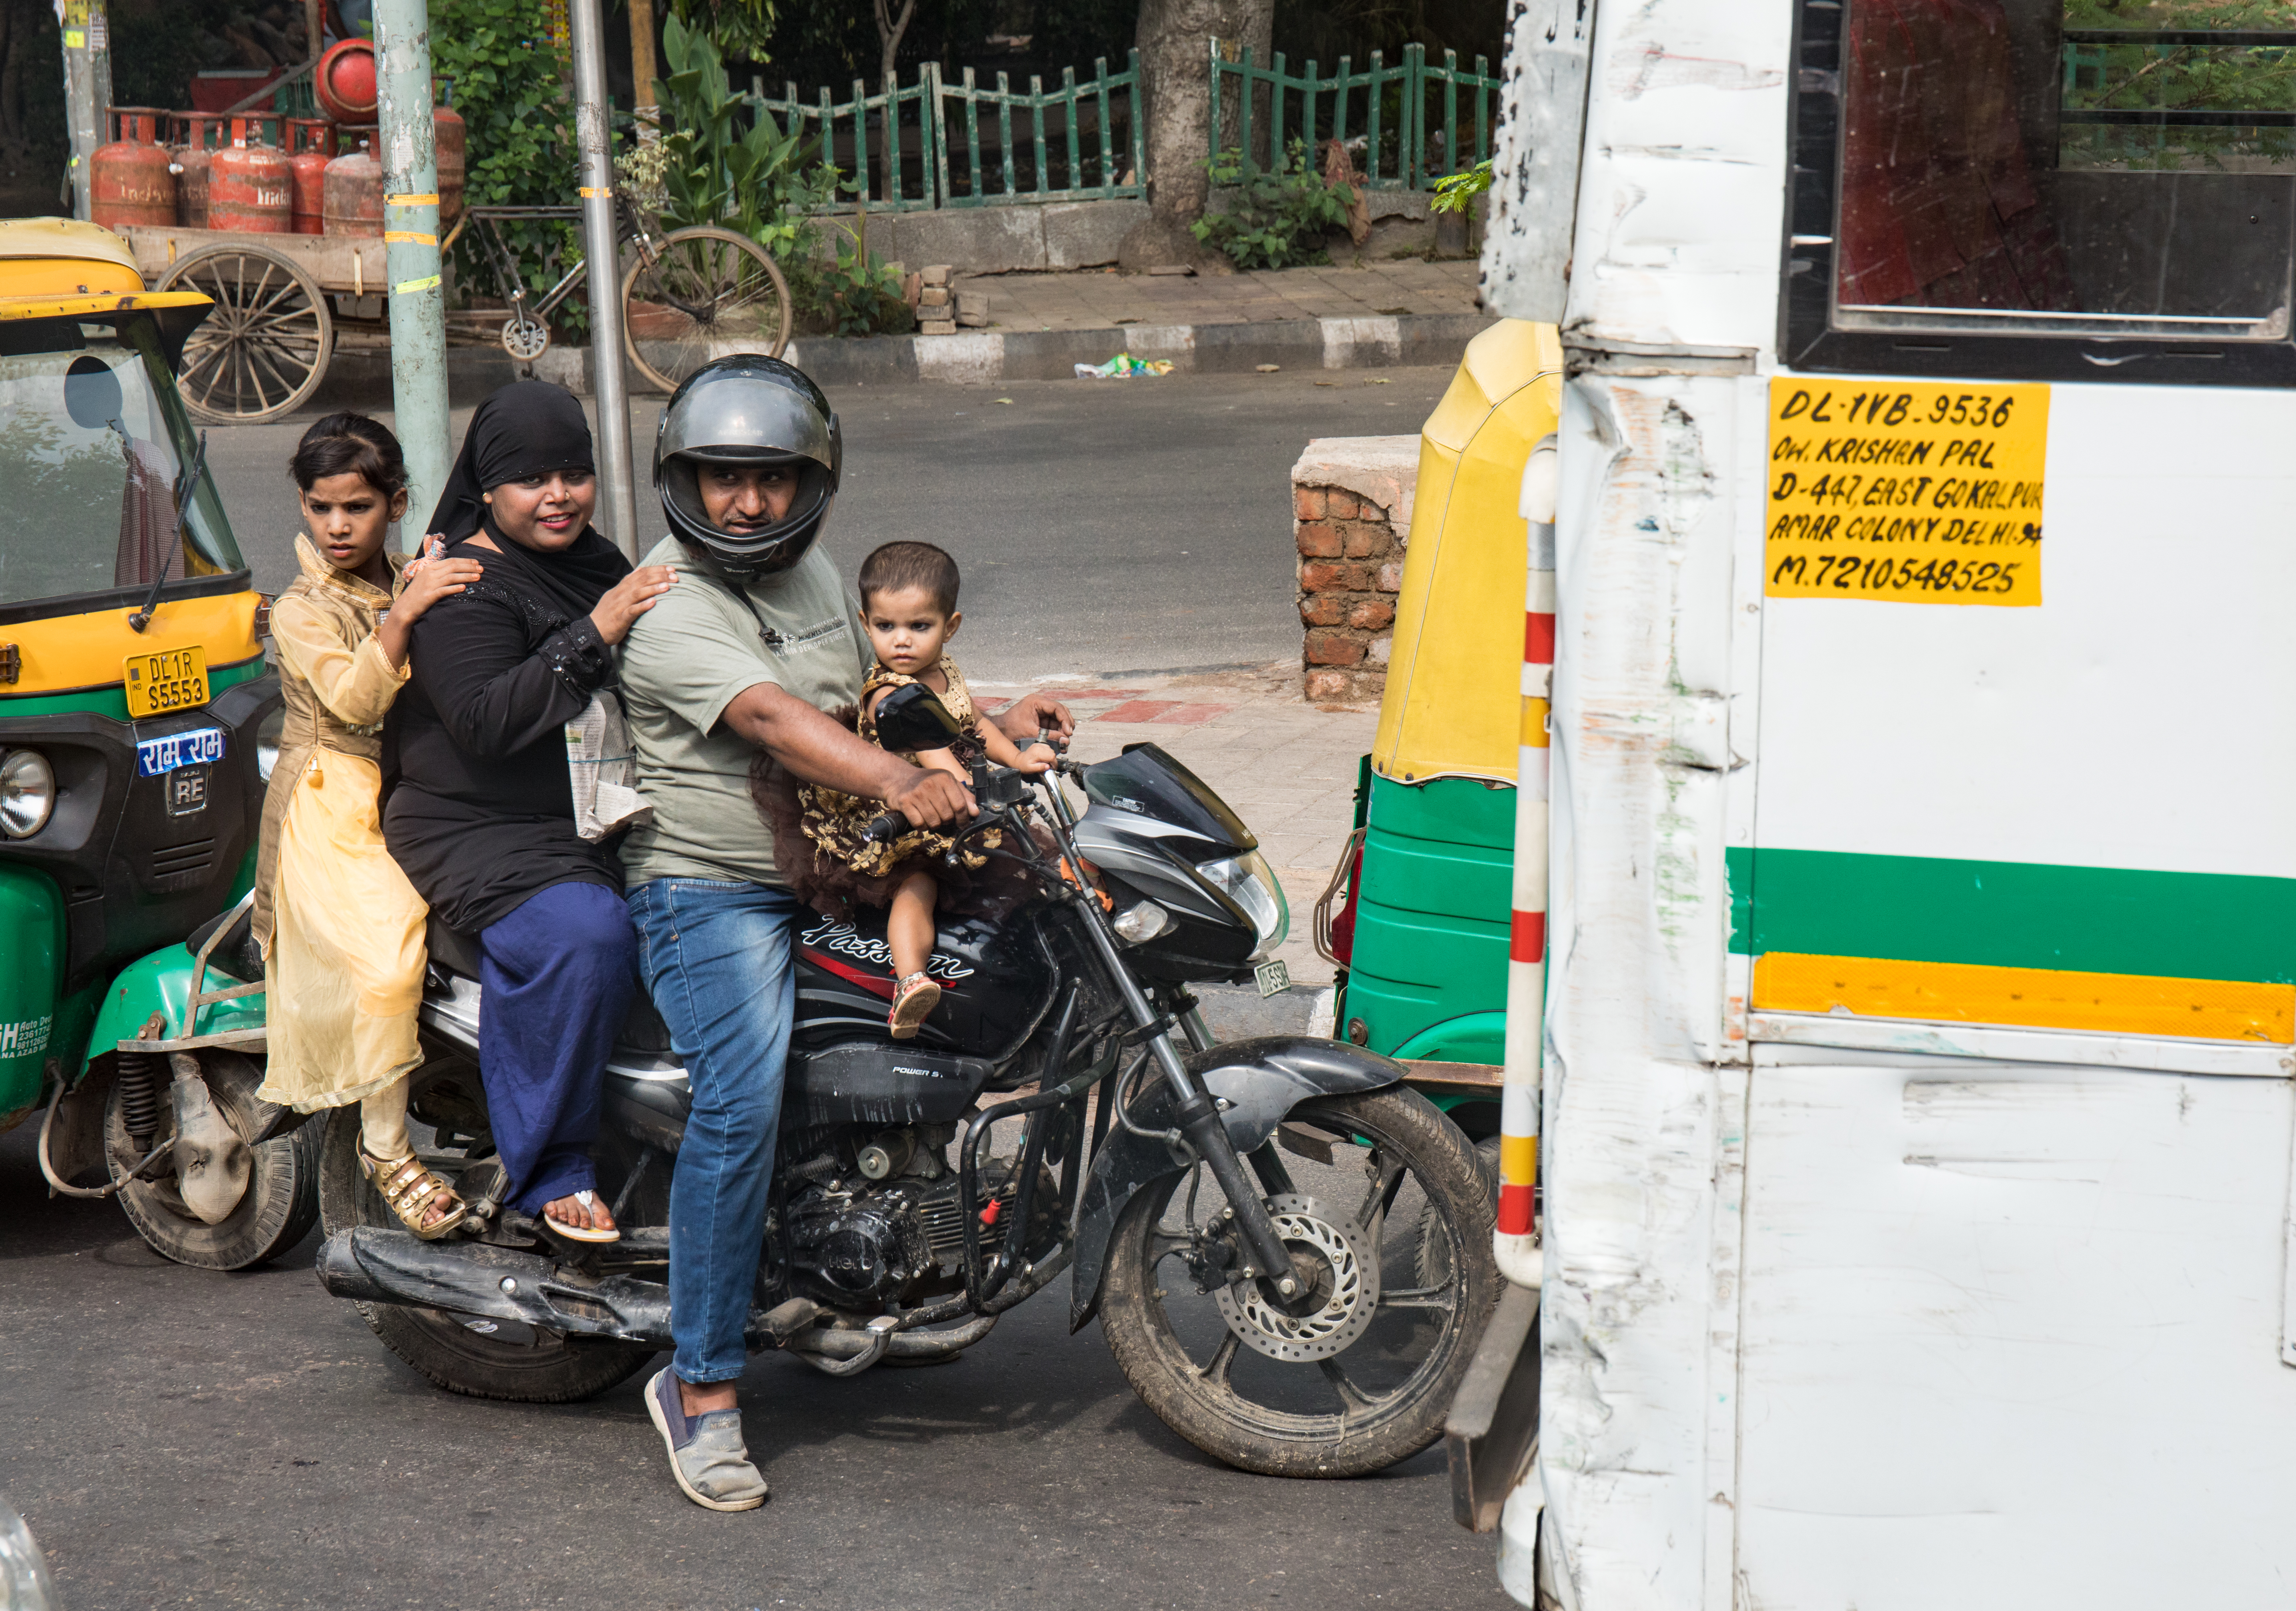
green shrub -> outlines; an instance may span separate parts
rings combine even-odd
[[[1294,140],[1276,164],[1266,168],[1246,162],[1240,150],[1227,150],[1206,164],[1214,187],[1235,187],[1235,201],[1230,210],[1200,218],[1191,227],[1198,240],[1225,253],[1240,268],[1275,268],[1330,260],[1321,240],[1325,230],[1344,226],[1354,190],[1348,185],[1329,183],[1314,168],[1303,141]]]
[[[543,0],[433,0],[430,30],[435,73],[452,85],[451,102],[467,125],[466,203],[483,206],[567,206],[577,199],[578,162],[561,76],[562,59],[552,43]],[[576,226],[549,220],[502,220],[499,226],[530,292],[538,296],[554,284],[579,250]],[[476,240],[466,230],[455,249],[458,281],[467,292],[488,294],[496,278]],[[587,331],[587,307],[578,296],[560,305],[555,320],[569,332]]]

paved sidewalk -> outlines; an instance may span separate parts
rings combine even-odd
[[[1369,751],[1376,722],[1376,710],[1323,710],[1303,700],[1298,665],[1282,662],[1264,668],[1132,675],[1111,682],[1051,680],[1031,685],[975,683],[981,705],[993,711],[1031,686],[1067,702],[1078,720],[1071,753],[1081,760],[1109,759],[1128,744],[1154,741],[1201,777],[1250,826],[1283,886],[1291,915],[1289,937],[1276,955],[1285,962],[1296,990],[1319,990],[1332,982],[1332,969],[1316,954],[1312,942],[1313,911],[1352,826],[1352,799],[1359,757]]]
[[[1478,265],[1472,260],[1429,261],[1414,259],[1358,267],[1312,267],[1231,275],[1128,275],[1100,271],[958,275],[958,291],[987,298],[991,329],[1029,331],[1103,329],[1129,325],[1226,325],[1283,320],[1477,315]]]

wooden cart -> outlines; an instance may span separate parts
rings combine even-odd
[[[381,349],[388,344],[384,242],[379,237],[250,233],[144,225],[126,228],[142,278],[151,289],[198,292],[213,299],[217,308],[187,343],[178,387],[193,415],[212,423],[255,423],[283,417],[308,401],[322,382],[338,343]]]

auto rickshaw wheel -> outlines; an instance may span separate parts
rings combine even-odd
[[[195,1268],[226,1270],[250,1268],[279,1255],[303,1239],[317,1220],[321,1124],[308,1123],[290,1133],[245,1148],[245,1187],[226,1215],[209,1224],[185,1198],[176,1161],[168,1152],[118,1190],[117,1199],[144,1241],[170,1261]],[[124,1107],[136,1100],[136,1082],[124,1068],[113,1081],[105,1111],[106,1159],[112,1179],[119,1180],[155,1147],[169,1147],[176,1138],[169,1059],[153,1056],[150,1079],[154,1129],[152,1146],[139,1148],[130,1136]],[[217,1113],[237,1136],[255,1133],[260,1110],[255,1094],[264,1077],[261,1064],[241,1054],[210,1049],[196,1053],[201,1078]]]

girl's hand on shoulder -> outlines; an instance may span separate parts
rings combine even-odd
[[[637,568],[602,597],[589,615],[603,641],[610,645],[621,643],[638,617],[651,609],[660,597],[676,584],[676,573],[670,566],[658,565]]]
[[[479,562],[468,559],[427,559],[408,566],[409,580],[392,607],[393,617],[410,622],[420,617],[441,598],[462,592],[481,577],[484,569]]]

